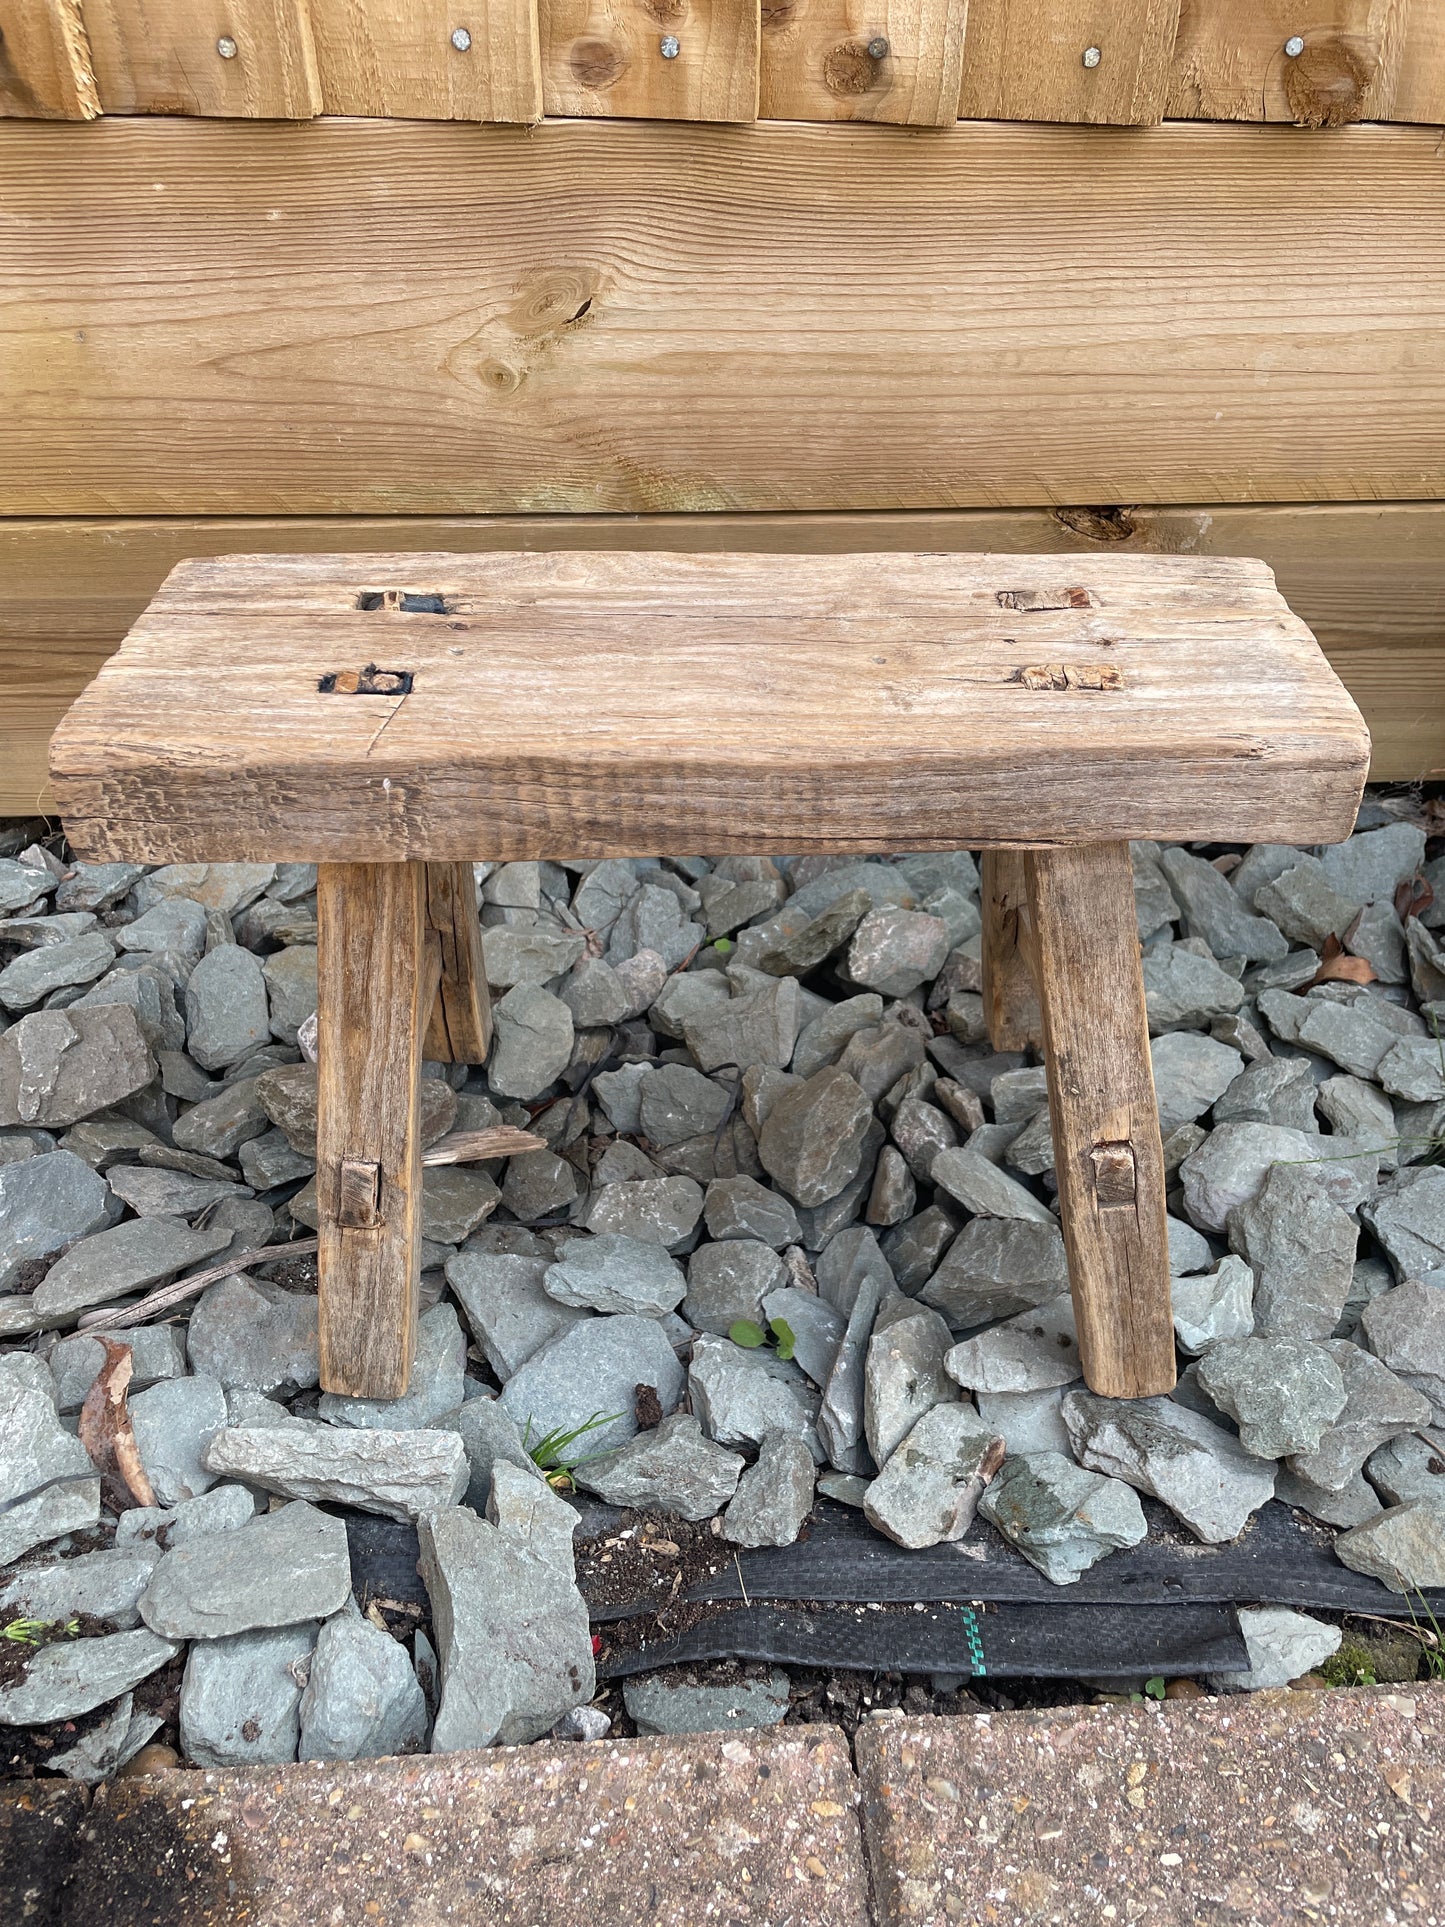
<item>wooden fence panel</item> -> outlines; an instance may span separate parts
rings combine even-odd
[[[56,120],[92,119],[101,112],[79,0],[0,0],[0,116]]]
[[[321,113],[322,98],[304,0],[83,0],[102,107],[108,115],[148,114],[253,119],[300,119]]]
[[[447,0],[308,0],[325,112],[355,116],[527,123],[541,118],[542,104],[538,26],[535,0],[469,0],[464,7]]]
[[[956,119],[962,70],[964,32],[969,0],[783,0],[779,5],[763,0],[762,19],[760,112],[763,118],[825,122],[857,120],[919,125],[943,125]]]
[[[1167,112],[1175,117],[1290,122],[1307,126],[1335,126],[1361,120],[1437,120],[1445,118],[1445,10],[1438,0],[1183,0],[1170,82]]]
[[[1180,0],[971,0],[964,51],[959,113],[962,118],[1128,125],[1156,123],[1164,114]]]
[[[754,121],[758,112],[760,14],[758,0],[539,0],[544,102],[548,115],[735,122]]]

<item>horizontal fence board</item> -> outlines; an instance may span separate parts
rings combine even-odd
[[[304,125],[106,119],[83,126],[0,122],[0,219],[9,233],[0,327],[0,512],[59,515],[881,509],[1116,501],[1415,499],[1445,494],[1445,242],[1437,135],[1425,129],[1359,127],[1307,136],[1282,128],[1178,124],[1134,132],[966,123],[945,130],[566,121],[525,130],[440,123],[325,119]]]
[[[808,553],[921,550],[1091,553],[1120,550],[1260,556],[1273,567],[1284,596],[1314,630],[1372,729],[1376,780],[1445,775],[1445,504],[1417,504],[924,513],[881,515],[716,515],[459,518],[334,518],[0,522],[0,683],[9,693],[0,713],[0,814],[23,814],[47,806],[46,745],[55,722],[123,636],[174,564],[187,556],[255,552],[406,552],[568,548],[740,549]]]

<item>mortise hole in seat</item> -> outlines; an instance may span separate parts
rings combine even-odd
[[[379,590],[362,590],[358,596],[356,607],[363,611],[385,610],[412,613],[447,614],[449,610],[443,594],[433,592],[411,592],[394,589]]]
[[[318,693],[331,694],[401,696],[409,695],[413,690],[414,671],[381,669],[373,662],[359,670],[329,672],[320,678],[317,685]]]

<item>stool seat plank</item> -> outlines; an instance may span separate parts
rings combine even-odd
[[[668,853],[1030,847],[1157,837],[1317,843],[1349,834],[1370,752],[1359,712],[1260,561],[1185,556],[735,555],[571,552],[550,554],[230,557],[183,562],[56,732],[50,758],[55,791],[74,849],[86,860],[462,861]]]

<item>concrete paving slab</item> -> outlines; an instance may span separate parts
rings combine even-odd
[[[59,1902],[62,1880],[73,1854],[75,1833],[86,1811],[87,1795],[81,1787],[57,1780],[0,1783],[0,1922],[6,1927],[55,1927],[59,1920]]]
[[[867,1885],[848,1744],[835,1728],[797,1726],[770,1732],[502,1749],[327,1767],[306,1765],[251,1772],[177,1772],[111,1783],[95,1799],[65,1898],[65,1927],[513,1927],[869,1927]]]
[[[1135,1927],[1252,1927],[1445,1923],[1445,1686],[1417,1686],[1346,1692],[1277,1692],[1122,1708],[1081,1708],[965,1718],[871,1723],[857,1734],[856,1749],[880,1927],[1014,1927],[1014,1923]]]

